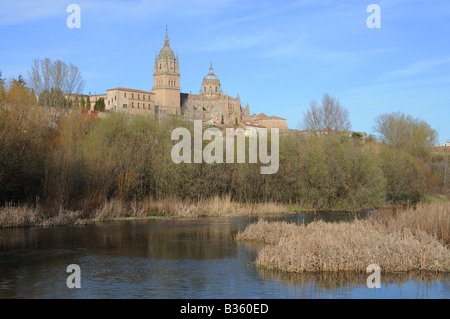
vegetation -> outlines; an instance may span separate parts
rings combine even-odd
[[[45,91],[49,92],[53,89],[59,89],[63,94],[74,93],[82,93],[85,83],[81,74],[77,67],[72,64],[67,64],[60,60],[53,61],[48,58],[41,60],[36,58],[29,74],[30,87],[34,90],[38,96]]]
[[[97,111],[103,111],[105,108],[105,103],[104,98],[101,98],[97,100],[94,105],[94,110]]]
[[[432,147],[436,144],[437,136],[437,132],[433,129],[424,121],[399,112],[379,115],[375,120],[376,124],[374,128],[376,132],[381,133],[382,141],[395,149],[408,152],[416,156],[423,158],[427,158]]]
[[[416,210],[411,209],[395,212],[387,212],[370,217],[366,220],[355,220],[350,223],[328,223],[321,221],[313,222],[307,225],[299,225],[282,222],[267,222],[263,220],[248,226],[244,232],[238,234],[237,240],[253,240],[270,243],[259,252],[256,263],[262,267],[290,272],[319,271],[352,271],[365,272],[368,265],[373,264],[379,265],[383,273],[417,270],[425,270],[439,272],[450,272],[450,252],[449,248],[450,218],[450,202],[419,206]]]
[[[201,207],[201,201],[226,198],[237,205],[267,205],[274,202],[274,207],[288,205],[313,210],[356,210],[370,209],[388,204],[415,204],[436,193],[448,194],[449,182],[448,153],[431,153],[428,159],[385,143],[364,142],[357,136],[350,138],[346,135],[304,137],[289,134],[280,136],[280,161],[278,173],[271,175],[260,175],[260,164],[174,164],[171,159],[171,150],[174,143],[171,139],[171,131],[178,127],[187,127],[193,135],[193,124],[174,115],[163,122],[147,116],[130,116],[112,113],[102,117],[85,115],[73,108],[57,118],[49,116],[46,99],[46,93],[42,92],[38,101],[33,90],[21,78],[7,82],[0,80],[0,203],[37,209],[39,218],[52,218],[64,212],[78,212],[82,219],[96,218],[97,212],[109,202],[120,201],[126,208],[133,202],[177,200],[189,206]],[[59,89],[54,88],[49,91],[66,103]],[[196,208],[193,217],[206,214]],[[86,102],[81,98],[81,107]]]
[[[328,94],[324,94],[322,99],[321,106],[318,106],[316,100],[311,100],[310,107],[305,113],[303,122],[298,126],[302,129],[316,131],[328,129],[331,129],[338,132],[350,130],[351,126],[348,110],[341,106],[340,102],[334,97],[332,97]]]

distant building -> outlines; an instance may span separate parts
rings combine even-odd
[[[254,114],[251,118],[254,122],[262,125],[268,128],[279,128],[281,132],[282,131],[286,131],[287,129],[286,119],[276,116],[268,116],[264,113],[259,113],[261,114],[257,115]]]
[[[239,94],[235,97],[224,94],[219,77],[214,74],[212,63],[208,74],[204,77],[198,94],[180,93],[180,75],[179,60],[170,47],[167,31],[163,47],[155,58],[154,65],[154,82],[151,92],[121,87],[107,90],[106,94],[89,95],[92,111],[97,100],[101,98],[105,100],[105,111],[125,112],[131,114],[143,114],[163,118],[168,115],[175,114],[190,120],[201,120],[206,124],[214,124],[220,127],[240,126],[243,121],[251,121],[269,129],[276,127],[282,130],[287,130],[286,119],[274,116],[268,116],[262,113],[258,115],[250,116],[249,104],[242,108]],[[76,99],[74,95],[69,95],[69,99]],[[77,96],[86,100],[87,96]]]

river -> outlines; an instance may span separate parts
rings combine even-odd
[[[366,285],[367,275],[350,273],[318,274],[295,275],[264,270],[257,267],[253,263],[262,244],[236,242],[233,237],[249,224],[257,221],[258,217],[233,217],[166,220],[127,220],[75,226],[21,228],[0,230],[0,298],[225,298],[229,299],[276,298],[290,299],[295,298],[450,298],[450,275],[420,274],[381,275],[381,288],[368,289]],[[266,218],[270,220],[285,220],[298,223],[307,223],[315,218],[332,222],[352,219],[356,216],[346,213],[301,213]],[[81,288],[69,289],[65,283],[70,273],[66,273],[67,265],[79,264]]]

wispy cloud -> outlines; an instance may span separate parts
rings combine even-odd
[[[19,1],[11,0],[2,0],[0,15],[0,25],[20,24],[21,23],[39,19],[48,18],[56,15],[65,13],[65,6],[61,1],[47,0],[38,1],[28,0]]]
[[[424,73],[432,69],[442,65],[450,63],[450,57],[445,57],[447,58],[433,59],[424,61],[420,61],[413,63],[402,69],[397,70],[389,72],[384,76],[385,78],[404,77],[414,76],[420,74]]]
[[[240,34],[227,34],[218,35],[213,39],[209,41],[205,44],[203,43],[191,48],[190,51],[194,52],[219,52],[237,50],[247,49],[255,47],[265,43],[273,37],[274,33],[271,29],[255,34],[242,35]]]

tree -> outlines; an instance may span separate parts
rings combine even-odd
[[[2,106],[5,100],[6,96],[6,94],[4,84],[4,79],[2,79],[2,73],[0,70],[0,107]]]
[[[303,129],[316,131],[320,130],[331,129],[338,132],[341,131],[346,131],[351,128],[351,124],[349,120],[348,110],[341,106],[339,101],[334,97],[329,96],[329,94],[324,94],[321,105],[319,107],[316,101],[312,100],[310,103],[310,107],[304,115],[303,123],[299,123],[299,127]]]
[[[90,96],[87,96],[86,104],[85,105],[85,109],[90,110],[91,108]]]
[[[74,101],[73,104],[75,107],[79,107],[80,105],[80,104],[78,96],[76,96]]]
[[[38,96],[46,90],[50,92],[52,88],[59,89],[65,94],[76,93],[78,94],[82,92],[85,82],[77,67],[72,64],[67,65],[64,61],[57,60],[53,62],[48,58],[43,59],[45,60],[35,59],[29,75],[30,87],[34,89],[35,92]]]
[[[429,154],[429,148],[435,146],[437,139],[437,132],[433,129],[425,121],[400,112],[381,114],[375,120],[374,130],[381,135],[381,141],[396,149],[399,149],[420,157],[427,157]]]
[[[101,111],[105,109],[105,103],[103,98],[101,98],[97,100],[94,105],[94,110],[97,111]]]

